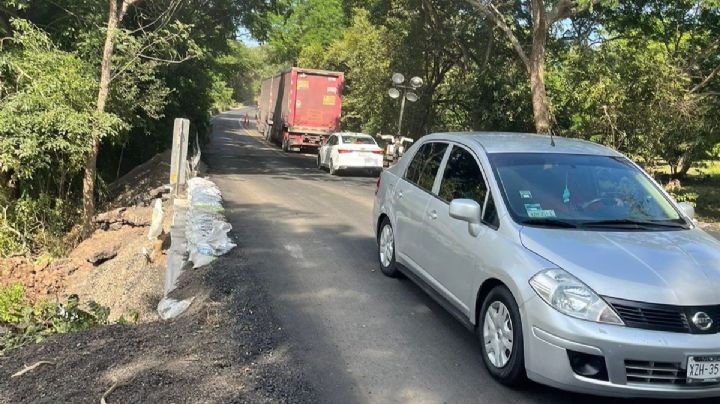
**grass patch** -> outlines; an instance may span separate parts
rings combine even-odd
[[[704,161],[699,163],[689,171],[687,177],[680,181],[680,188],[669,189],[669,191],[677,201],[688,201],[695,205],[697,219],[703,222],[714,223],[720,222],[720,161]],[[666,165],[653,167],[652,172],[655,174],[668,174],[669,170]]]

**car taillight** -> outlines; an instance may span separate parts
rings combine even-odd
[[[379,189],[381,181],[381,176],[379,176],[376,182],[376,187],[375,194],[376,196],[379,191]]]
[[[338,153],[342,154],[346,153],[350,153],[354,151],[355,150],[345,149],[338,149]]]
[[[381,150],[373,150],[372,152],[373,154],[377,154],[381,155],[385,153],[384,152],[381,148]]]

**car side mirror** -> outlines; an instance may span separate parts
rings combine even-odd
[[[449,208],[449,216],[455,219],[464,221],[468,223],[468,232],[474,237],[478,235],[480,231],[481,215],[482,208],[476,201],[469,199],[455,199],[451,201]]]
[[[680,202],[679,204],[678,202],[678,207],[683,214],[688,218],[691,220],[693,220],[695,216],[695,208],[690,203],[686,202]]]

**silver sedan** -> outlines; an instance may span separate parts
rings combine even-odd
[[[528,379],[568,390],[610,396],[672,398],[720,397],[720,243],[693,225],[693,206],[675,202],[643,170],[618,152],[588,141],[515,133],[445,133],[422,137],[398,162],[379,177],[372,224],[377,234],[379,263],[383,273],[391,277],[404,275],[418,284],[479,337],[486,369],[501,383],[514,386]]]

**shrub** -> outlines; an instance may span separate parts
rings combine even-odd
[[[694,205],[698,198],[698,194],[682,186],[679,180],[676,179],[671,181],[664,185],[665,190],[678,202],[689,202]]]
[[[7,287],[0,287],[0,353],[31,343],[36,343],[53,334],[85,330],[95,326],[108,324],[109,308],[92,301],[88,303],[86,309],[81,308],[79,299],[77,295],[70,295],[65,303],[52,303],[46,300],[31,304],[26,298],[23,287],[19,284]]]

